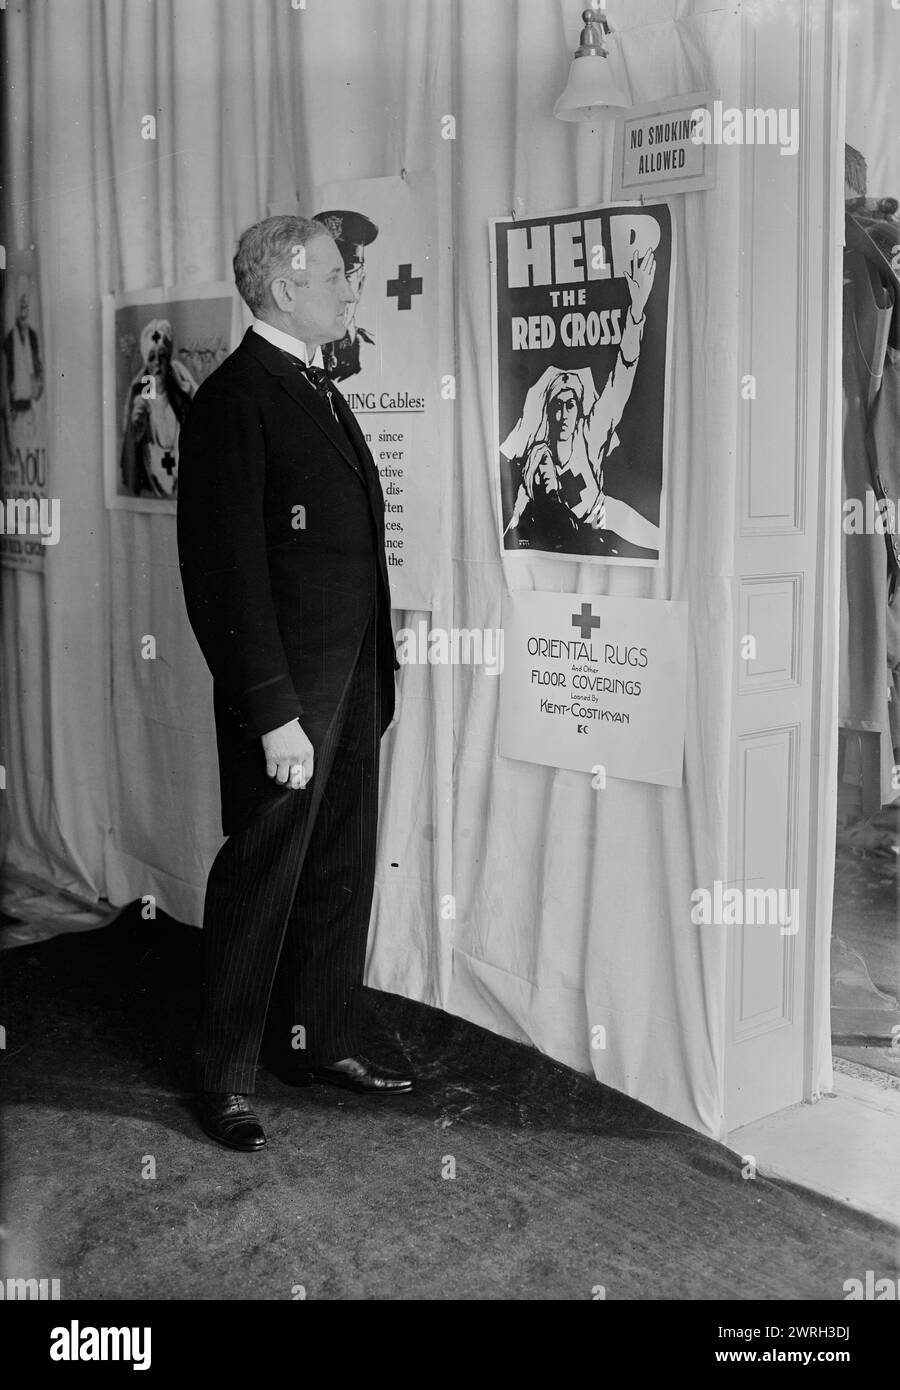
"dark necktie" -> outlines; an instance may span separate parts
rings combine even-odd
[[[322,369],[310,364],[305,364],[296,359],[301,372],[309,384],[322,399],[326,401],[336,422],[343,428],[334,400],[334,388],[326,372]]]
[[[331,398],[331,385],[328,375],[323,369],[310,364],[300,364],[300,368],[316,391],[321,395]]]
[[[323,369],[304,362],[291,354],[279,349],[299,370],[309,385],[320,397],[327,402],[336,425],[347,442],[355,461],[355,467],[362,475],[362,467],[354,444],[348,431],[337,410],[334,398],[337,393],[327,373]]]

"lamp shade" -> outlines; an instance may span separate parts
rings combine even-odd
[[[615,81],[607,58],[596,55],[575,57],[572,61],[567,86],[555,104],[553,113],[558,119],[572,122],[606,117],[613,118],[630,109],[629,99]]]
[[[579,46],[574,55],[566,88],[555,104],[554,115],[559,119],[571,122],[618,116],[630,108],[630,100],[614,80],[603,36],[611,32],[605,16],[587,8],[582,15],[583,26]]]

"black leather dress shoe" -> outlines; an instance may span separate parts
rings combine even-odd
[[[362,1057],[349,1057],[330,1065],[309,1068],[304,1079],[298,1079],[298,1084],[324,1083],[369,1096],[390,1096],[409,1093],[414,1089],[414,1075],[381,1067]]]
[[[261,1150],[266,1144],[266,1136],[257,1116],[252,1112],[246,1095],[237,1093],[198,1092],[196,1099],[196,1112],[200,1124],[206,1134],[221,1144],[233,1149],[247,1152]]]

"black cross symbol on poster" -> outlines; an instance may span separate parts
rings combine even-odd
[[[403,264],[398,266],[398,277],[387,282],[386,292],[389,297],[397,297],[397,310],[410,310],[412,303],[412,296],[422,294],[423,281],[421,277],[412,277],[412,264]]]
[[[580,628],[580,635],[585,641],[591,637],[592,629],[601,627],[601,617],[593,615],[591,605],[587,603],[582,603],[580,613],[572,614],[572,626]]]
[[[562,497],[570,508],[574,510],[587,486],[586,481],[574,473],[567,471],[559,474],[559,490]]]

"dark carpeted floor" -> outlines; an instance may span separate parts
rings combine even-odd
[[[388,996],[369,994],[374,1056],[413,1062],[421,1081],[415,1096],[378,1105],[322,1087],[294,1091],[261,1071],[257,1104],[271,1143],[258,1155],[230,1154],[202,1136],[189,1116],[186,1063],[197,998],[199,932],[164,919],[145,923],[135,905],[109,928],[3,952],[0,962],[7,1047],[2,1056],[4,1115],[4,1276],[60,1278],[62,1298],[203,1299],[593,1299],[602,1285],[607,1299],[843,1299],[843,1280],[874,1269],[880,1277],[900,1275],[897,1230],[816,1195],[763,1176],[745,1182],[737,1156],[668,1119],[533,1052],[431,1009]]]

